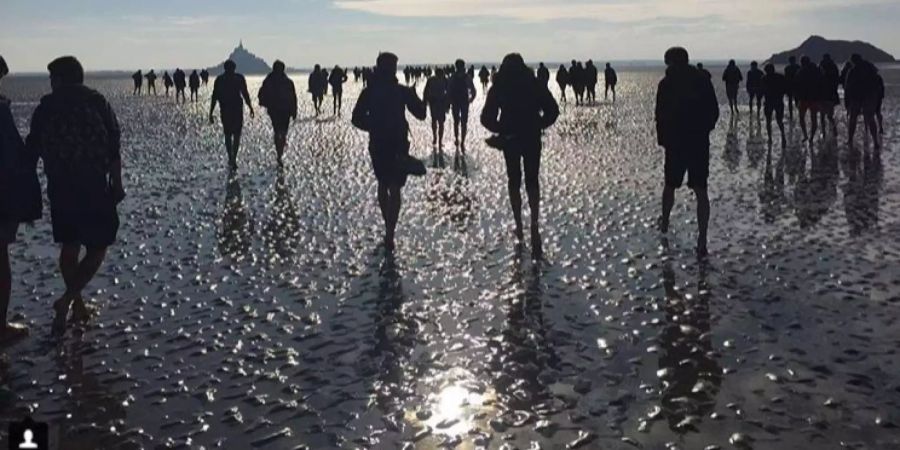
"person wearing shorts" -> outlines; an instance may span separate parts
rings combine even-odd
[[[472,77],[465,74],[465,61],[458,58],[455,62],[455,70],[450,79],[450,89],[449,89],[453,123],[454,129],[454,141],[459,150],[465,153],[466,147],[467,128],[470,104],[475,100],[477,93]]]
[[[821,105],[822,77],[819,68],[806,56],[801,57],[801,66],[796,75],[794,81],[794,93],[798,103],[798,107],[800,126],[804,141],[812,142],[818,127],[818,116]],[[808,133],[806,119],[808,113],[810,117],[810,128]]]
[[[244,76],[236,72],[236,63],[228,59],[224,64],[224,73],[215,79],[209,114],[210,125],[214,123],[214,112],[217,104],[220,104],[220,115],[230,170],[235,170],[237,166],[237,156],[240,146],[243,122],[243,105],[247,105],[250,111],[251,118],[255,116]]]
[[[378,185],[378,202],[385,225],[384,246],[386,252],[393,252],[395,245],[394,239],[402,202],[401,191],[408,175],[405,170],[404,161],[409,156],[409,125],[406,119],[407,110],[417,119],[424,120],[426,116],[426,107],[413,88],[400,85],[396,77],[398,65],[398,57],[392,53],[380,53],[376,60],[376,67],[368,84],[361,93],[354,108],[352,116],[352,124],[357,128],[367,132],[369,136],[369,151],[374,172]]]
[[[661,233],[667,233],[676,190],[682,185],[686,173],[688,177],[688,186],[696,193],[698,228],[697,253],[700,257],[707,255],[707,233],[710,211],[708,194],[709,158],[709,134],[714,128],[719,116],[718,101],[710,79],[689,63],[688,51],[680,47],[672,47],[665,54],[666,74],[658,86],[655,116],[658,142],[665,150],[664,184],[662,200],[662,214],[659,224]]]
[[[88,320],[91,312],[84,301],[82,293],[99,269],[105,257],[107,248],[115,242],[119,223],[116,207],[125,197],[122,181],[122,169],[119,126],[112,108],[101,94],[83,85],[84,71],[79,61],[70,55],[53,60],[49,65],[52,93],[42,98],[32,117],[30,132],[26,142],[27,152],[34,157],[40,157],[44,163],[54,239],[61,247],[59,263],[66,289],[63,295],[53,304],[55,312],[54,331],[63,331],[70,306],[74,320]],[[80,257],[82,248],[86,249],[84,257]]]

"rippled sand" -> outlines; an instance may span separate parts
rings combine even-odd
[[[842,141],[803,146],[793,126],[787,148],[767,148],[764,128],[744,112],[732,127],[724,110],[712,144],[710,264],[700,266],[692,255],[696,229],[692,193],[679,190],[668,251],[655,231],[663,154],[656,146],[652,119],[657,71],[621,71],[618,103],[579,108],[566,104],[559,122],[546,135],[542,179],[546,262],[537,264],[513,244],[502,155],[484,145],[485,131],[476,124],[483,94],[473,107],[468,155],[455,159],[449,124],[444,157],[432,154],[428,122],[413,124],[413,152],[433,166],[428,175],[407,184],[395,260],[386,260],[379,248],[381,223],[363,134],[348,124],[360,85],[348,83],[343,117],[314,119],[309,98],[302,98],[301,117],[291,129],[285,170],[277,170],[268,119],[263,113],[246,123],[239,174],[228,176],[219,127],[205,124],[209,90],[204,89],[201,103],[176,107],[170,97],[131,97],[129,80],[90,80],[111,99],[122,123],[128,197],[123,206],[120,239],[88,293],[102,314],[85,328],[72,328],[61,341],[49,338],[50,304],[62,291],[48,219],[22,232],[14,248],[13,319],[29,323],[33,336],[6,350],[0,373],[0,415],[4,422],[28,412],[50,423],[54,448],[509,448],[745,448],[900,448],[900,168],[900,73],[889,71],[885,147],[879,156],[859,137],[858,152],[850,152]],[[22,130],[46,84],[44,78],[7,80],[3,86]],[[250,79],[253,97],[261,79]]]

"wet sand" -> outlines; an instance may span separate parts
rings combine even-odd
[[[23,230],[12,249],[14,280],[11,318],[30,325],[33,336],[5,350],[0,378],[0,429],[27,412],[50,424],[54,449],[124,448],[511,448],[695,449],[900,448],[900,135],[900,71],[886,71],[885,148],[879,155],[863,142],[861,126],[855,153],[841,139],[804,147],[795,123],[786,148],[766,146],[764,126],[744,112],[732,127],[726,109],[712,137],[710,262],[699,265],[693,254],[696,226],[692,193],[679,190],[667,250],[655,229],[662,178],[662,151],[654,144],[653,103],[660,70],[621,71],[618,102],[578,108],[563,103],[560,121],[546,134],[542,178],[546,262],[532,263],[528,249],[514,246],[502,156],[482,143],[487,134],[477,122],[484,96],[473,104],[468,154],[455,158],[449,119],[443,157],[432,152],[429,122],[413,123],[413,153],[429,162],[430,174],[407,184],[395,259],[386,259],[379,247],[382,226],[363,133],[354,130],[348,120],[361,86],[347,83],[343,117],[313,118],[311,100],[303,95],[299,120],[291,127],[284,171],[276,167],[268,116],[247,117],[238,174],[228,175],[219,127],[206,124],[209,87],[198,104],[174,105],[172,97],[131,97],[130,80],[88,80],[110,98],[122,124],[127,198],[121,208],[121,236],[88,293],[101,315],[86,327],[72,327],[62,339],[50,338],[51,303],[62,291],[46,205],[44,221]],[[42,78],[4,80],[21,132],[47,83]],[[249,79],[254,99],[261,78]],[[837,109],[845,137],[844,109]]]

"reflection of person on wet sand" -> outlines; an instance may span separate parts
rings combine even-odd
[[[234,172],[230,172],[228,178],[222,218],[222,223],[219,236],[219,249],[221,254],[231,256],[239,259],[249,254],[251,249],[253,230],[253,225],[243,199],[240,180]]]
[[[876,228],[878,223],[879,203],[883,179],[883,170],[880,152],[863,152],[851,150],[851,154],[841,160],[845,162],[844,173],[848,179],[844,187],[844,207],[851,236],[860,236],[864,231]]]
[[[56,315],[53,326],[56,333],[64,331],[67,316],[71,307],[73,320],[87,321],[92,313],[85,303],[82,294],[101,266],[109,246],[115,242],[119,224],[116,207],[125,197],[122,181],[122,163],[120,153],[120,131],[117,119],[110,105],[102,95],[84,85],[84,69],[75,57],[67,56],[56,59],[49,64],[52,93],[42,98],[33,115],[26,147],[33,158],[42,158],[48,182],[48,196],[50,201],[54,241],[61,244],[60,269],[66,288],[65,292],[53,305]],[[83,246],[85,250],[84,258],[80,256]],[[81,130],[78,134],[71,130]]]
[[[709,173],[709,134],[714,128],[719,116],[719,106],[711,81],[690,64],[688,52],[684,48],[675,47],[667,50],[664,57],[667,68],[665,76],[658,86],[655,115],[658,143],[665,149],[664,186],[662,200],[662,214],[659,224],[661,233],[668,233],[670,216],[674,203],[675,190],[681,186],[686,172],[688,175],[688,186],[694,191],[697,201],[698,238],[696,251],[699,257],[707,254],[707,230],[710,212],[707,184]]]
[[[282,258],[290,257],[296,252],[300,237],[300,226],[301,222],[292,193],[292,187],[287,184],[284,171],[281,167],[277,173],[277,177],[274,186],[274,197],[269,205],[268,218],[263,231],[264,240],[268,241],[268,245],[276,254]]]
[[[749,167],[756,169],[763,157],[766,145],[762,136],[762,124],[760,116],[755,117],[751,116],[749,120],[748,134],[746,144],[746,151],[748,159]]]
[[[543,314],[544,294],[542,288],[542,269],[536,264],[528,268],[524,267],[519,255],[512,265],[512,281],[508,283],[505,304],[506,320],[498,336],[492,336],[487,342],[490,349],[488,365],[495,374],[493,382],[501,410],[534,412],[553,397],[548,388],[547,367],[560,367],[559,358],[549,338],[549,326]]]
[[[554,124],[559,115],[559,107],[546,86],[540,84],[519,54],[513,53],[505,57],[495,81],[487,96],[481,117],[482,126],[498,135],[503,142],[502,149],[506,163],[509,196],[515,223],[515,235],[520,242],[523,238],[521,186],[522,180],[522,167],[524,163],[525,182],[531,214],[531,241],[533,257],[539,258],[543,256],[541,235],[539,230],[540,208],[540,190],[539,177],[542,146],[541,132]]]
[[[658,361],[661,385],[661,401],[662,413],[667,419],[670,429],[677,433],[684,433],[692,430],[697,422],[714,410],[717,395],[722,383],[722,369],[713,350],[710,335],[711,328],[710,307],[711,296],[707,280],[708,264],[700,263],[696,296],[683,295],[678,288],[671,261],[664,261],[662,270],[663,286],[665,290],[665,324],[658,338],[661,351]]]
[[[740,144],[738,139],[737,118],[732,116],[729,121],[729,126],[727,130],[723,156],[726,166],[731,173],[736,173],[739,167],[741,156]]]
[[[760,210],[764,220],[767,223],[773,223],[776,218],[780,216],[784,209],[785,200],[784,185],[784,159],[786,150],[782,150],[773,172],[772,161],[773,146],[769,145],[766,154],[766,159],[762,183],[760,183],[758,193],[760,204]]]

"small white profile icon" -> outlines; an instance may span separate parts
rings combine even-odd
[[[31,429],[26,429],[23,433],[23,442],[18,445],[18,449],[38,449],[38,445],[32,441],[34,437]]]

